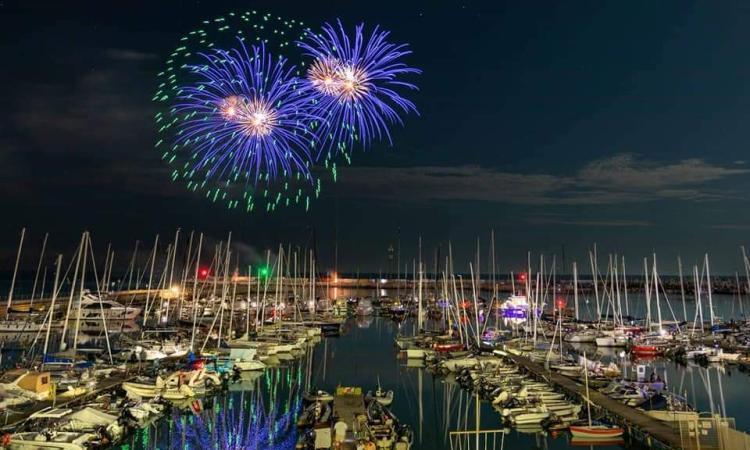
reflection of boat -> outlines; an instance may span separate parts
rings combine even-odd
[[[580,438],[574,437],[570,442],[570,446],[592,447],[601,446],[612,447],[624,444],[624,440],[620,438],[609,439],[603,438]]]
[[[371,301],[368,299],[360,299],[357,306],[356,311],[356,316],[371,316],[374,311]]]
[[[369,316],[358,316],[356,320],[357,326],[357,327],[361,329],[365,329],[369,328],[372,324],[374,320],[373,316],[371,315]]]
[[[570,425],[570,431],[574,438],[581,439],[609,440],[621,437],[623,433],[623,429],[621,428],[602,424],[597,425],[588,425],[580,426]]]
[[[12,320],[0,321],[0,333],[38,333],[47,328],[44,323],[39,323],[30,321]],[[53,324],[53,328],[61,326]]]

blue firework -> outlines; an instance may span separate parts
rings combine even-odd
[[[204,64],[190,66],[189,70],[195,75],[197,81],[182,87],[173,111],[180,119],[176,139],[176,147],[189,152],[192,165],[189,170],[200,172],[208,179],[232,182],[242,179],[256,183],[263,179],[267,181],[281,175],[301,174],[305,179],[311,179],[309,164],[313,135],[308,128],[315,116],[311,114],[306,85],[293,75],[294,68],[282,57],[275,58],[261,45],[248,49],[240,40],[239,47],[231,50],[219,50],[202,54]]]
[[[356,26],[352,37],[338,20],[337,26],[326,23],[320,34],[310,33],[297,43],[312,60],[308,66],[307,81],[312,93],[317,113],[322,118],[317,128],[321,150],[337,149],[348,155],[357,142],[366,149],[373,140],[386,138],[392,146],[389,127],[395,124],[403,124],[401,115],[417,111],[415,104],[398,92],[416,90],[417,86],[403,79],[406,75],[422,73],[419,69],[408,66],[402,59],[411,53],[406,44],[395,44],[387,41],[389,33],[376,26],[370,34],[365,34],[364,23]]]

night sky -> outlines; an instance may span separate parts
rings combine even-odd
[[[457,269],[469,261],[479,236],[485,260],[490,230],[495,229],[498,257],[503,271],[523,266],[527,251],[562,254],[582,262],[594,241],[602,252],[624,253],[636,272],[641,258],[656,250],[665,273],[673,269],[678,252],[690,265],[708,250],[715,272],[732,272],[741,265],[739,250],[750,228],[748,144],[750,129],[750,4],[740,2],[640,1],[617,2],[475,1],[455,2],[386,0],[373,2],[314,1],[188,1],[112,2],[0,0],[0,39],[3,118],[0,122],[0,262],[4,271],[11,268],[20,228],[26,226],[30,245],[38,247],[45,232],[49,230],[51,250],[69,253],[83,230],[89,229],[98,250],[111,240],[123,261],[136,238],[150,245],[156,232],[171,240],[175,229],[202,231],[219,240],[230,230],[247,260],[280,242],[308,246],[314,231],[322,266],[332,266],[334,243],[338,242],[339,268],[346,271],[387,269],[386,249],[401,237],[404,261],[412,259],[421,233],[426,255],[451,240],[455,246]],[[316,25],[339,18],[351,26],[362,21],[392,30],[392,39],[409,43],[414,53],[407,62],[423,70],[414,99],[421,116],[407,116],[404,129],[394,128],[392,148],[383,142],[355,155],[353,166],[340,170],[338,184],[327,186],[308,214],[302,209],[284,209],[272,215],[246,213],[209,202],[170,180],[169,170],[156,151],[153,96],[158,74],[181,35],[205,19],[251,8]],[[36,256],[30,246],[24,264],[34,265]]]

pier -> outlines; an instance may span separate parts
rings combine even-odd
[[[366,415],[364,397],[361,388],[356,388],[338,387],[334,397],[334,405],[333,409],[337,422],[343,422],[347,425],[346,436],[344,440],[341,444],[343,449],[356,449],[356,438],[360,428],[359,421],[359,417]]]
[[[589,389],[589,399],[592,406],[602,409],[632,435],[637,434],[632,432],[634,428],[643,435],[644,443],[654,448],[675,449],[683,448],[679,429],[673,427],[664,422],[658,421],[641,411],[610,398],[594,389]],[[519,366],[538,377],[547,381],[568,394],[582,399],[586,397],[585,387],[571,379],[561,374],[545,370],[543,366],[523,356],[509,354],[506,356]]]

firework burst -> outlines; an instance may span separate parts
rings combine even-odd
[[[366,149],[373,140],[386,138],[392,145],[389,127],[394,124],[403,124],[400,114],[417,113],[414,103],[400,94],[399,90],[417,90],[415,85],[402,79],[405,75],[422,73],[418,69],[407,66],[402,60],[411,53],[406,44],[394,44],[387,41],[389,33],[376,28],[366,36],[363,23],[355,27],[352,39],[339,20],[337,26],[325,23],[321,34],[310,33],[297,43],[312,60],[307,72],[307,80],[312,89],[318,113],[323,118],[318,127],[321,144],[320,149],[329,149],[333,147],[348,154],[357,141]]]
[[[299,78],[301,70],[279,55],[298,57],[299,51],[294,42],[307,34],[303,23],[253,11],[242,13],[230,13],[205,22],[182,37],[179,45],[168,57],[165,70],[158,74],[160,82],[153,100],[160,106],[155,118],[159,133],[156,147],[172,168],[172,179],[184,181],[189,190],[203,193],[214,202],[221,202],[231,209],[241,207],[248,211],[263,210],[269,212],[285,206],[308,205],[320,192],[322,171],[314,170],[314,161],[310,155],[315,136],[306,128],[310,125],[309,99],[304,92],[308,84]]]
[[[307,125],[316,118],[309,113],[309,100],[305,93],[306,85],[293,75],[293,70],[282,56],[276,59],[261,45],[248,49],[240,42],[240,47],[231,51],[217,50],[210,54],[203,54],[206,64],[189,67],[199,79],[194,83],[182,88],[174,113],[182,117],[176,143],[190,153],[195,163],[190,169],[204,172],[207,178],[241,175],[255,182],[267,175],[270,180],[279,176],[300,173],[306,180],[311,178],[308,164],[310,157],[309,148],[315,143]]]

